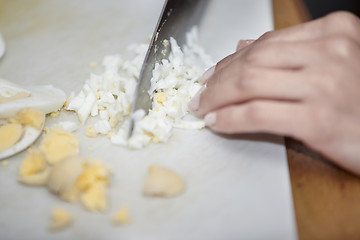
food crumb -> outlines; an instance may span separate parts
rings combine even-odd
[[[115,136],[115,132],[111,131],[110,131],[107,136],[108,136],[109,140],[112,136]]]
[[[65,131],[61,126],[56,126],[48,132],[42,141],[39,148],[44,153],[47,160],[49,164],[53,164],[57,162],[70,156],[78,154],[79,150],[79,141],[77,137],[73,133]]]
[[[157,165],[151,165],[148,169],[149,174],[147,179],[144,185],[143,192],[145,196],[171,197],[181,194],[185,188],[185,182],[178,174],[171,170],[167,168]]]
[[[156,101],[159,103],[163,103],[166,99],[166,97],[163,92],[159,92],[158,94],[157,92],[157,96]]]
[[[87,210],[94,211],[102,211],[106,210],[108,205],[107,192],[106,188],[109,184],[109,170],[104,165],[101,159],[91,159],[78,156],[74,156],[63,160],[53,165],[47,181],[47,186],[50,191],[58,195],[64,200],[74,202],[80,197],[81,203]]]
[[[21,177],[36,174],[45,170],[47,166],[46,160],[44,155],[43,152],[36,148],[33,148],[28,151],[26,156],[20,165],[19,170],[19,176]]]
[[[59,116],[60,112],[61,111],[56,111],[58,112],[53,112],[49,114],[50,117],[55,118]]]
[[[62,230],[70,226],[73,220],[73,218],[71,214],[65,210],[61,208],[58,207],[53,209],[51,216],[52,221],[49,227],[49,230],[52,231],[57,231]]]
[[[89,66],[93,68],[97,67],[98,63],[93,61],[94,62],[90,62],[89,65]]]
[[[70,101],[71,101],[71,97],[69,96],[65,101],[63,105],[65,107],[67,107],[68,106]]]
[[[103,211],[107,209],[107,205],[106,189],[104,184],[96,182],[97,183],[92,184],[83,194],[81,197],[81,202],[85,208],[91,211]]]
[[[97,135],[96,131],[92,126],[88,126],[86,130],[86,135],[89,137],[96,137]]]
[[[160,143],[160,139],[156,136],[155,135],[152,139],[152,142],[156,144]]]
[[[127,207],[126,206],[122,206],[115,214],[112,219],[114,223],[119,224],[126,224],[130,222],[130,215]]]

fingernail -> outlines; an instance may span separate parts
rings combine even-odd
[[[212,113],[208,113],[204,118],[204,121],[206,126],[211,126],[215,124],[216,122],[216,113],[214,112],[210,112]]]
[[[194,96],[191,100],[190,99],[189,106],[190,110],[195,111],[197,111],[199,109],[200,97],[201,93],[205,90],[205,87],[202,87]]]
[[[249,45],[255,41],[256,40],[240,40],[237,45],[236,50],[239,50]]]
[[[207,83],[208,79],[212,76],[215,70],[215,66],[214,66],[210,68],[206,71],[205,72],[199,80],[199,83],[203,85]]]

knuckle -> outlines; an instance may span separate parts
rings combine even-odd
[[[246,68],[256,64],[261,56],[261,52],[263,48],[264,47],[258,46],[253,48],[252,47],[251,51],[247,51],[244,55],[243,57],[243,61],[242,65]]]
[[[341,29],[341,32],[345,33],[346,35],[353,36],[356,38],[360,38],[360,19],[354,14],[350,12],[344,11],[338,11],[328,15],[324,18],[325,28],[330,30],[336,28]]]
[[[216,70],[218,70],[224,67],[234,58],[234,54],[232,54],[224,58],[216,64],[215,69]]]
[[[256,71],[252,70],[251,66],[246,68],[244,68],[238,75],[237,82],[236,80],[235,86],[237,91],[243,92],[247,94],[250,94],[254,92],[254,84],[253,84],[256,80],[257,79],[257,75]]]
[[[339,36],[333,36],[326,39],[324,45],[327,50],[336,56],[343,58],[347,58],[351,57],[354,53],[358,52],[358,45],[352,38],[338,35]]]
[[[238,129],[238,116],[235,111],[230,111],[228,112],[227,112],[226,116],[223,116],[222,121],[223,131],[230,134],[236,133]]]
[[[269,32],[265,32],[262,36],[260,36],[259,40],[263,41],[261,40],[267,40],[272,38],[274,34],[274,31],[267,31]]]
[[[356,15],[350,12],[344,11],[337,11],[326,16],[325,19],[325,20],[329,27],[334,26],[341,24],[342,27],[346,27],[349,31],[350,30],[358,31],[358,29],[360,25],[360,21]]]
[[[224,109],[221,109],[217,111],[216,116],[216,126],[213,126],[217,131],[230,134],[237,133],[239,130],[240,124],[239,126],[239,121],[240,117],[236,110],[236,106],[231,106]]]
[[[247,121],[252,124],[256,125],[260,125],[266,121],[266,116],[263,114],[267,111],[264,111],[263,107],[260,103],[256,102],[251,102],[250,104],[249,102],[246,110],[245,115],[247,117]]]

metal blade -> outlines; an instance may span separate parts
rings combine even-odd
[[[180,47],[186,43],[186,34],[193,26],[198,24],[203,14],[203,12],[207,4],[208,0],[166,0],[146,54],[140,74],[138,83],[135,94],[135,98],[133,102],[132,107],[128,137],[131,137],[134,127],[134,122],[133,115],[137,110],[142,109],[147,113],[151,109],[152,101],[148,92],[151,85],[152,72],[155,67],[155,64],[161,62],[162,59],[168,58],[171,49],[169,44],[163,44],[163,41],[172,37],[177,40]]]

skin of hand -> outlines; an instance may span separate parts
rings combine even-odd
[[[336,12],[322,18],[289,28],[266,33],[257,40],[240,41],[236,52],[220,61],[206,72],[200,80],[204,86],[189,103],[189,107],[196,115],[203,116],[207,126],[216,132],[231,134],[238,133],[251,133],[264,132],[296,138],[322,154],[338,165],[360,176],[360,20],[353,14],[346,12]]]

